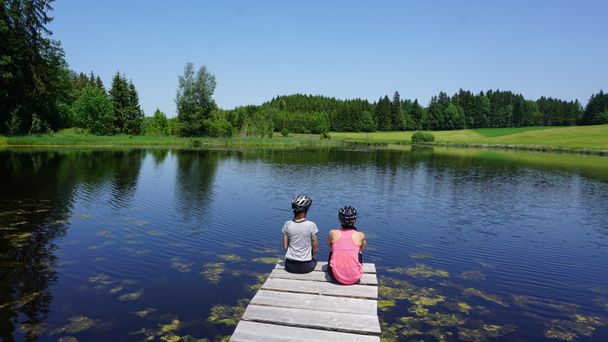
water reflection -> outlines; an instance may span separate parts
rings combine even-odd
[[[78,339],[219,338],[231,334],[239,314],[281,256],[280,225],[290,216],[289,201],[296,189],[308,191],[316,200],[311,213],[323,236],[336,224],[336,208],[347,202],[360,209],[360,224],[370,239],[365,260],[378,263],[381,291],[380,312],[385,340],[470,340],[600,339],[607,334],[608,303],[607,277],[608,185],[606,159],[575,158],[571,156],[466,150],[462,152],[438,148],[414,148],[401,151],[381,150],[256,150],[230,151],[104,150],[25,150],[0,152],[0,339],[5,340],[55,340],[77,334]],[[327,248],[321,245],[320,258],[326,258]]]
[[[204,221],[209,203],[213,201],[212,185],[220,157],[217,152],[209,151],[184,150],[176,154],[177,161],[176,192],[176,204],[179,212],[183,215],[183,219],[186,221],[194,220],[199,226]]]

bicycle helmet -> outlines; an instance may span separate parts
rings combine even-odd
[[[348,205],[341,208],[340,209],[338,213],[338,217],[341,223],[344,228],[351,228],[354,224],[356,220],[357,214],[356,209],[349,205]]]
[[[294,212],[307,212],[312,203],[312,199],[308,196],[304,194],[298,194],[293,198],[292,203],[292,208]]]

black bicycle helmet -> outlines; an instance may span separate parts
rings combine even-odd
[[[293,198],[292,203],[292,208],[294,212],[307,212],[312,203],[312,199],[308,196],[304,194],[298,194]]]
[[[338,213],[338,217],[341,223],[344,228],[349,228],[353,226],[356,220],[357,214],[356,210],[353,206],[348,205],[341,208],[340,209]]]

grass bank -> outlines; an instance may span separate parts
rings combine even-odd
[[[272,138],[244,137],[221,138],[197,137],[192,138],[169,136],[131,136],[127,135],[101,136],[80,133],[72,129],[67,129],[56,133],[41,135],[15,136],[8,137],[0,135],[0,146],[44,146],[51,147],[55,146],[90,147],[156,147],[189,148],[203,147],[212,148],[232,147],[236,148],[257,147],[287,148],[304,147],[329,147],[338,145],[343,142],[336,140],[322,140],[319,136],[283,137],[279,135]]]
[[[568,151],[598,153],[608,152],[608,125],[597,125],[595,126],[546,127],[496,128],[470,129],[451,131],[435,131],[431,132],[435,137],[437,145],[449,145],[465,147],[492,147],[549,151]],[[332,138],[354,141],[367,142],[381,142],[389,144],[399,144],[410,143],[413,132],[382,132],[362,133],[336,132],[332,134]]]
[[[201,147],[236,148],[259,147],[282,148],[315,147],[336,147],[350,145],[382,146],[394,144],[410,144],[413,132],[373,132],[369,133],[331,132],[331,139],[320,139],[320,135],[310,134],[291,134],[286,138],[277,133],[271,138],[238,137],[228,138],[216,138],[200,137],[190,138],[167,136],[130,136],[126,135],[108,136],[98,136],[80,133],[72,128],[60,132],[46,135],[8,137],[0,135],[0,146],[49,146],[106,147],[160,147],[183,148]],[[436,141],[433,145],[485,148],[500,148],[557,152],[577,152],[608,155],[608,125],[598,125],[596,126],[498,128],[470,129],[451,131],[433,131]]]

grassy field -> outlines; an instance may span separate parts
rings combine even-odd
[[[608,150],[608,125],[591,126],[551,127],[494,128],[472,129],[449,131],[432,131],[437,143],[493,145],[517,145],[524,147],[544,146],[558,148]],[[341,139],[359,141],[394,143],[408,143],[411,139],[412,132],[382,132],[364,133],[334,132],[331,139]]]
[[[54,134],[35,136],[0,137],[0,146],[106,146],[133,147],[137,146],[156,147],[271,147],[275,148],[341,146],[351,143],[372,145],[393,144],[410,144],[412,132],[375,132],[367,133],[331,132],[331,140],[322,140],[317,134],[291,134],[285,138],[276,132],[272,139],[248,137],[220,138],[209,138],[201,137],[191,138],[160,136],[129,136],[125,135],[109,136],[98,136],[80,133],[72,128]],[[527,149],[568,150],[608,150],[608,125],[599,125],[595,126],[549,127],[491,128],[432,132],[438,144],[454,145],[476,147],[482,146],[487,147],[495,146]]]
[[[127,135],[101,136],[80,133],[72,129],[67,129],[60,132],[46,135],[16,136],[12,137],[0,136],[0,146],[45,146],[106,147],[168,147],[181,148],[204,147],[275,147],[279,148],[302,147],[317,147],[338,145],[342,142],[338,140],[323,140],[317,135],[284,138],[279,134],[270,139],[266,138],[248,137],[219,138],[199,137],[190,138],[170,136],[131,136]]]

